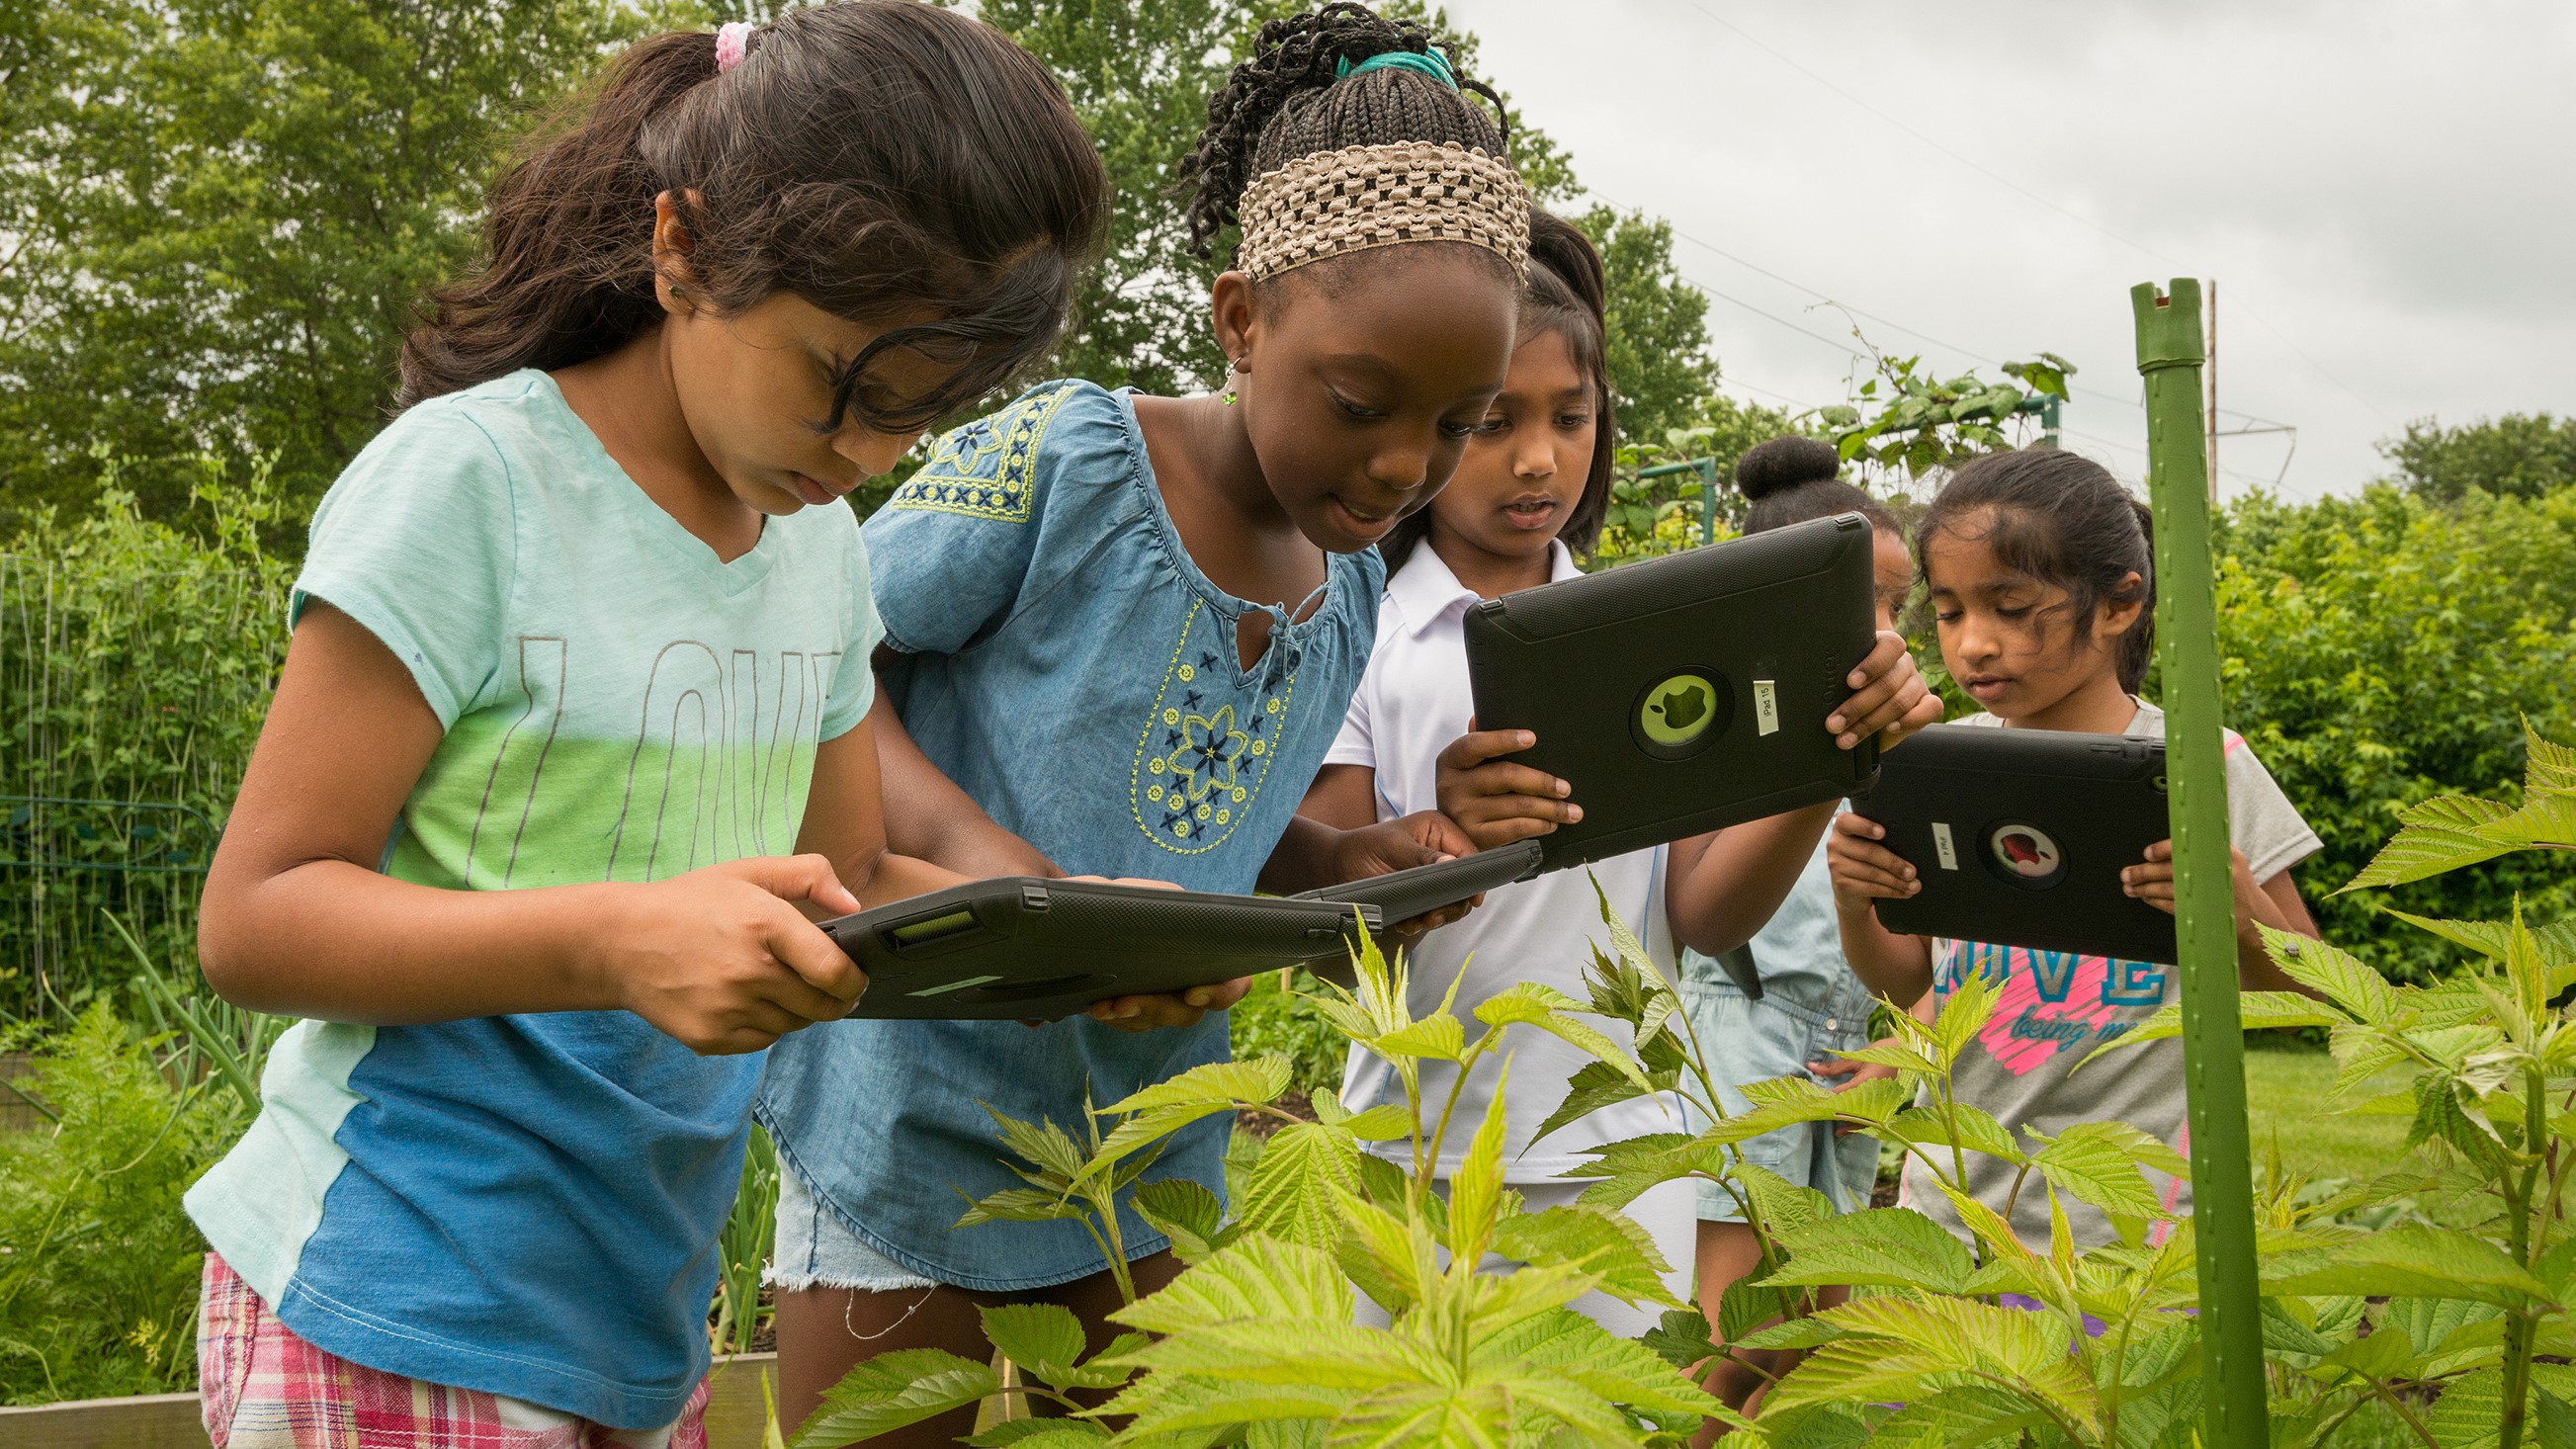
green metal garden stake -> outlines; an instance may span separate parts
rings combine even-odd
[[[2145,380],[2149,433],[2150,491],[2155,524],[2156,613],[2174,861],[2195,1236],[2205,1369],[2206,1443],[2213,1449],[2260,1449],[2269,1441],[2256,1257],[2225,781],[2201,376],[2205,359],[2198,280],[2173,279],[2168,298],[2149,282],[2133,288],[2139,369]]]

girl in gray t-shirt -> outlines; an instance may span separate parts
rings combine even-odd
[[[1917,524],[1916,547],[1947,669],[1986,710],[1966,724],[2163,737],[2164,712],[2134,695],[2150,656],[2154,588],[2148,514],[2100,465],[2070,453],[2036,450],[1985,456],[1960,469]],[[2017,1137],[2023,1126],[2051,1136],[2082,1120],[2121,1120],[2187,1152],[2181,1042],[2171,1038],[2113,1056],[2070,1078],[2073,1067],[2177,997],[2179,976],[2170,966],[1891,933],[1878,923],[1872,902],[1914,893],[1916,868],[1885,847],[1882,826],[1845,813],[1829,836],[1828,857],[1845,956],[1871,988],[1928,1016],[1943,995],[1976,971],[2000,987],[2000,1004],[1953,1070],[1955,1099],[1985,1110]],[[2241,980],[2248,989],[2299,990],[2265,955],[2257,924],[2314,937],[2316,929],[2288,871],[2322,845],[2242,738],[2229,731],[2225,745]],[[2047,1193],[2027,1185],[2014,1197],[2015,1170],[2001,1159],[1970,1154],[1965,1164],[1968,1191],[2010,1220],[2024,1241],[2044,1249],[2050,1233]],[[2172,910],[2171,842],[2160,842],[2122,874],[2129,895]],[[1902,1202],[1965,1236],[1954,1210],[1918,1162],[1908,1160]],[[2093,1207],[2063,1202],[2079,1244],[2109,1242],[2114,1229]],[[2168,1213],[2189,1212],[2189,1183],[2180,1179],[2155,1183]]]

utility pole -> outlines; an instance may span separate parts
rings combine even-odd
[[[2208,1449],[2262,1449],[2269,1443],[2263,1334],[2256,1271],[2250,1155],[2220,707],[2221,700],[2201,375],[2206,358],[2199,282],[2185,277],[2171,281],[2169,297],[2147,282],[2133,288],[2138,365],[2145,382],[2155,551],[2157,645],[2167,720],[2166,744],[2196,1257]]]

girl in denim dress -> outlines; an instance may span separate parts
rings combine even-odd
[[[1194,890],[1291,892],[1467,852],[1470,843],[1435,813],[1345,831],[1294,816],[1364,670],[1385,574],[1372,545],[1446,483],[1507,372],[1527,249],[1528,207],[1493,108],[1469,95],[1420,30],[1347,5],[1269,25],[1210,107],[1211,123],[1187,162],[1192,237],[1202,250],[1239,219],[1243,239],[1211,302],[1230,377],[1222,397],[1162,398],[1052,381],[953,435],[865,528],[888,652],[880,655],[884,696],[921,755],[964,794],[896,764],[887,773],[893,836],[944,830],[976,811],[1025,843],[1017,860],[998,846],[972,866],[1162,879]],[[761,1106],[785,1165],[776,1263],[784,1419],[794,1423],[860,1357],[921,1346],[986,1357],[977,1308],[1012,1299],[1063,1303],[1098,1327],[1118,1301],[1099,1246],[1071,1221],[952,1229],[964,1202],[1018,1184],[986,1109],[1083,1133],[1083,1110],[1228,1053],[1223,1014],[1240,985],[1175,999],[1118,1001],[1062,1023],[843,1021],[772,1057]],[[1222,1190],[1228,1121],[1211,1117],[1173,1139],[1154,1173]],[[1176,1272],[1161,1235],[1130,1214],[1121,1223],[1140,1291]],[[942,1416],[875,1442],[944,1443],[972,1429],[965,1413]]]

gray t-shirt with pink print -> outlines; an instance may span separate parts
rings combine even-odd
[[[1989,1112],[2017,1138],[2024,1123],[2054,1137],[2078,1121],[2113,1120],[2131,1124],[2188,1154],[2183,1051],[2176,1037],[2106,1056],[2070,1080],[2073,1066],[2179,998],[2179,972],[2165,965],[1935,938],[1931,943],[1935,991],[1942,999],[1973,971],[2001,982],[2001,998],[1989,1022],[1959,1059],[1952,1079],[1956,1099]],[[2254,879],[2262,884],[2320,849],[2322,843],[2243,739],[2230,730],[2224,736],[2231,842],[2247,856]],[[1964,1237],[1965,1228],[1920,1161],[1908,1158],[1900,1201]],[[2010,1218],[2023,1242],[2044,1250],[2050,1231],[2046,1192],[2035,1173],[2012,1202]],[[2013,1190],[2014,1170],[2002,1160],[1971,1153],[1965,1161],[1969,1189],[2000,1214]],[[2106,1217],[2089,1205],[2062,1199],[2079,1246],[2110,1242],[2115,1235]],[[2162,739],[2166,720],[2160,707],[2142,701],[2125,734]],[[2192,1199],[2188,1182],[2150,1174],[2170,1211],[2187,1214]],[[1980,714],[1960,723],[1999,727],[1996,717]]]

